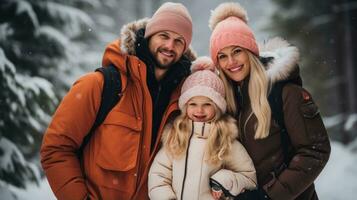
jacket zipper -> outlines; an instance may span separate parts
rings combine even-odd
[[[201,130],[202,133],[201,134],[203,138],[204,134],[205,123],[203,123],[202,132]]]
[[[246,127],[249,120],[253,115],[253,113],[252,111],[244,122],[243,127],[242,127],[242,122],[241,117],[242,119],[242,111],[239,115],[238,120],[239,127],[241,127],[243,128],[239,128],[240,130],[241,132],[242,130],[242,136],[243,136],[242,140],[246,140],[247,136],[246,135]]]
[[[141,181],[141,158],[143,151],[143,149],[140,149],[142,147],[144,138],[144,134],[140,134],[139,148],[139,150],[137,158],[136,178],[136,184],[135,182],[136,187],[134,188],[136,188],[133,194],[133,196],[136,196],[137,191],[138,193],[138,188],[140,187]],[[146,102],[147,100],[145,97],[144,92],[145,88],[142,88],[141,91],[143,98],[143,102]],[[145,132],[147,124],[148,123],[144,123],[144,120],[143,120],[143,124],[142,131]],[[145,109],[145,103],[143,103],[142,106],[142,111],[146,110]],[[140,119],[145,119],[144,118],[145,113],[140,117],[143,117]],[[139,66],[140,68],[140,61],[138,58]],[[147,99],[150,101],[151,99],[152,98]],[[149,91],[148,87],[147,90]],[[139,72],[140,74],[140,69]]]
[[[190,142],[192,138],[194,130],[194,124],[192,120],[192,128],[190,137],[188,142],[188,146],[186,151],[185,166],[183,181],[182,185],[181,194],[181,198],[179,199],[183,200],[183,196],[185,183],[186,179],[187,171],[188,153],[189,153]]]
[[[132,194],[136,195],[137,191],[138,187],[139,188],[141,180],[141,157],[144,150],[142,148],[144,138],[144,134],[140,134],[139,147],[137,158],[137,164],[136,171],[134,175],[135,177],[136,175],[136,184],[135,182],[136,187],[135,192]],[[145,124],[144,124],[143,125],[142,131],[144,132],[145,130]],[[144,110],[144,103],[142,109]],[[143,102],[145,102],[145,99],[143,99]],[[142,118],[142,120],[144,116],[141,116]],[[142,96],[145,97],[145,95]],[[143,123],[145,122],[143,120]]]
[[[248,117],[245,121],[243,125],[243,128],[240,130],[244,133],[242,134],[244,139],[245,141],[246,139],[246,127],[249,120],[252,116],[253,115],[253,111],[251,111],[251,112],[248,116]],[[244,104],[244,98],[241,91],[241,86],[236,87],[238,88],[238,93],[240,97],[241,102],[241,106],[245,105]],[[240,111],[238,119],[239,126],[242,127],[241,125],[242,125],[241,121],[242,111]]]
[[[243,142],[243,139],[245,142],[245,137],[244,128],[242,128],[241,117],[242,113],[240,111],[238,118],[238,125],[240,131],[241,131],[240,135],[243,137],[241,138]]]
[[[239,127],[241,128],[239,128],[242,133],[241,136],[242,134],[244,141],[246,138],[244,128],[244,127],[242,128],[241,118],[242,116],[242,108],[239,112],[238,121]],[[243,96],[241,91],[241,87],[239,84],[237,87],[239,97],[239,101],[238,101],[240,105],[238,106],[242,107],[244,105],[244,101]]]
[[[246,137],[246,127],[249,120],[252,116],[253,114],[253,112],[251,112],[245,122],[243,128],[244,129],[243,132],[245,139]]]
[[[241,86],[236,87],[238,88],[238,94],[240,98],[241,102],[241,105],[244,105],[244,100],[241,90]]]

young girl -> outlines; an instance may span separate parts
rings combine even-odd
[[[215,73],[209,70],[201,70],[195,72],[188,77],[182,86],[181,95],[178,102],[181,113],[173,122],[166,125],[163,138],[163,146],[156,156],[150,169],[148,182],[150,198],[155,200],[164,199],[199,200],[219,199],[221,192],[211,194],[210,180],[218,185],[230,196],[235,196],[247,189],[254,189],[256,186],[256,176],[254,167],[251,159],[242,145],[237,141],[238,131],[235,120],[225,113],[226,109],[226,105],[224,87],[223,83]],[[193,68],[198,68],[200,64],[193,64]]]

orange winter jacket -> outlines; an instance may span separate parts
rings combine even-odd
[[[105,52],[103,60],[103,67],[112,64],[118,67],[121,75],[123,94],[119,102],[109,113],[104,121],[96,130],[83,152],[83,160],[79,161],[76,152],[95,121],[96,114],[99,109],[104,78],[99,72],[89,73],[76,81],[57,109],[43,139],[41,150],[41,163],[55,196],[59,199],[69,200],[74,199],[82,200],[88,197],[92,199],[119,200],[140,199],[141,200],[148,199],[147,182],[147,176],[150,164],[158,148],[158,141],[150,154],[152,122],[152,102],[149,90],[146,83],[146,65],[134,55],[123,53],[118,39],[108,46]],[[179,91],[177,87],[172,96],[162,120],[157,138],[160,142],[162,128],[171,113],[178,110],[177,102],[179,95]],[[126,77],[127,68],[131,78]]]

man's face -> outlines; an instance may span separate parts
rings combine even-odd
[[[152,54],[154,57],[158,65],[157,67],[161,69],[167,69],[173,64],[177,62],[181,57],[185,48],[185,42],[184,38],[180,35],[174,32],[170,31],[161,31],[151,36],[150,40],[149,41],[149,49]]]

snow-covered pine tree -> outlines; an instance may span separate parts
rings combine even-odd
[[[75,76],[83,70],[79,67],[84,59],[82,53],[86,47],[86,42],[96,40],[92,31],[94,24],[90,16],[77,8],[70,5],[74,2],[94,2],[95,0],[60,1],[52,0],[2,0],[0,7],[0,136],[0,190],[4,191],[10,186],[25,188],[28,182],[37,182],[40,177],[38,154],[41,143],[42,135],[58,102],[59,97],[63,95]]]

